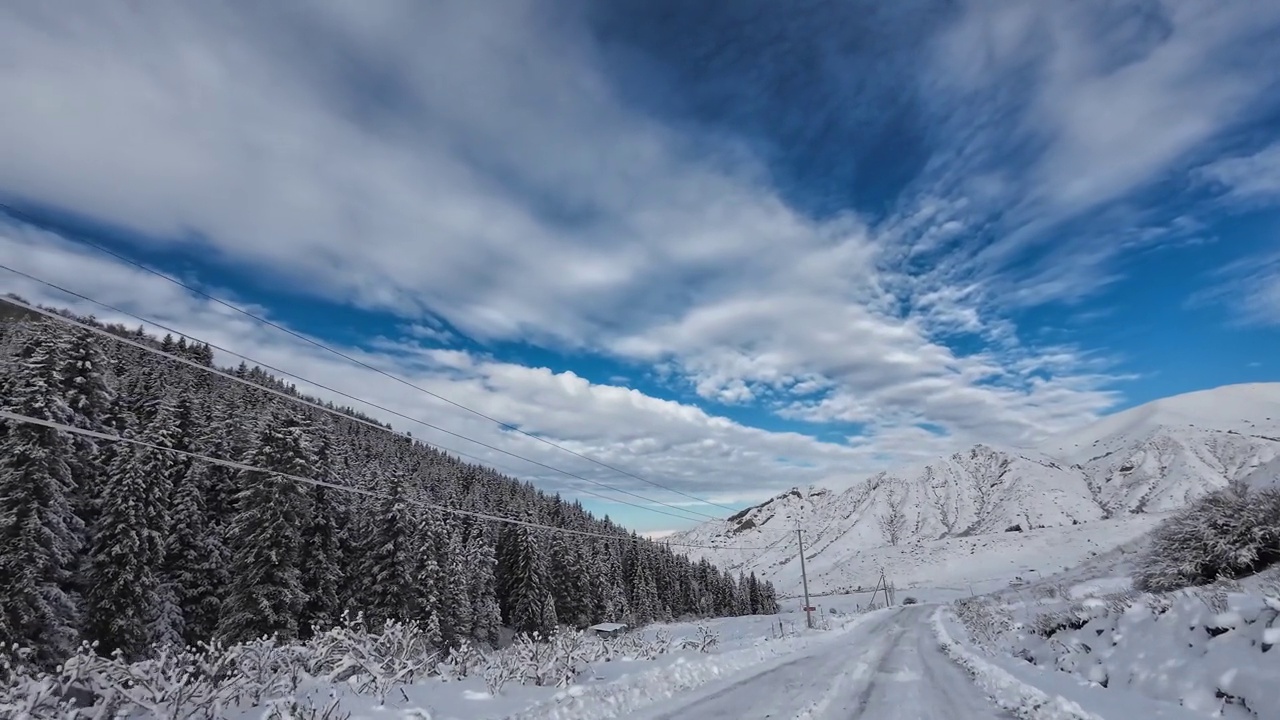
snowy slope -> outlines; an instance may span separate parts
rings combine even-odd
[[[880,565],[890,564],[895,582],[944,576],[947,583],[993,579],[996,568],[1007,568],[1006,579],[1017,573],[1029,546],[1044,546],[1055,570],[1139,537],[1160,516],[1234,480],[1247,478],[1256,483],[1274,482],[1280,456],[1280,383],[1229,386],[1167,398],[1124,411],[1030,449],[996,448],[984,444],[934,461],[876,475],[841,493],[818,488],[794,489],[722,521],[710,521],[677,536],[678,541],[724,548],[702,553],[714,562],[774,579],[782,593],[799,575],[797,527],[802,527],[812,589],[841,590],[874,582]],[[956,567],[937,561],[949,557]]]
[[[1280,489],[1280,455],[1275,458],[1260,465],[1250,472],[1243,480],[1248,485],[1257,489]]]
[[[1099,503],[1113,513],[1170,510],[1252,472],[1255,468],[1280,456],[1280,383],[1232,385],[1163,399],[1110,416],[1076,432],[1055,438],[1041,449],[1080,468]]]

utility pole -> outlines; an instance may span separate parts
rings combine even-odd
[[[799,547],[800,561],[802,573],[802,580],[804,596],[804,607],[806,614],[806,623],[808,628],[812,630],[813,626],[811,613],[812,609],[810,603],[805,564],[803,537],[801,527],[796,530],[799,542]]]

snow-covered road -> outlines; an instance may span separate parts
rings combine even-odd
[[[649,720],[678,720],[684,718],[832,720],[987,720],[1013,717],[994,706],[963,670],[943,655],[930,628],[931,608],[914,605],[868,621],[837,640],[818,644],[785,662],[762,671],[731,677],[660,703],[633,717]]]

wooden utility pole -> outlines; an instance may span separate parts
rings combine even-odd
[[[806,624],[809,629],[813,629],[812,614],[812,609],[810,602],[805,563],[802,529],[798,528],[796,530],[799,542],[799,547],[800,561],[802,573],[802,581],[804,596],[804,609],[806,613]]]

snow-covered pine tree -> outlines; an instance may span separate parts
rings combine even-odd
[[[482,521],[474,527],[467,546],[466,563],[466,578],[469,582],[469,594],[472,604],[472,637],[478,642],[495,647],[499,640],[499,630],[501,626],[501,614],[498,601],[495,575],[496,557],[494,538],[495,532],[488,522]]]
[[[112,423],[116,395],[109,385],[110,363],[97,344],[95,335],[87,330],[72,330],[69,336],[65,361],[61,370],[62,394],[72,413],[72,425],[86,430],[115,433]],[[72,435],[69,439],[73,448],[66,460],[75,485],[69,499],[76,517],[81,518],[80,547],[89,547],[88,530],[94,521],[99,494],[102,488],[104,471],[110,460],[111,444],[81,435]],[[75,593],[83,597],[88,587],[87,553],[77,553],[74,585]]]
[[[443,524],[438,510],[419,506],[413,509],[417,519],[412,538],[415,550],[413,555],[412,574],[412,585],[408,588],[409,617],[420,622],[427,642],[433,647],[442,648],[444,644],[441,627],[442,578],[439,560],[441,554],[440,549],[443,544]]]
[[[416,592],[414,588],[417,546],[415,528],[406,496],[406,478],[403,471],[394,468],[389,474],[383,491],[387,496],[373,502],[376,512],[366,531],[363,570],[365,586],[364,606],[366,617],[375,627],[390,619],[409,619],[412,611],[411,603]]]
[[[118,451],[104,481],[98,516],[90,532],[92,542],[88,561],[90,582],[86,591],[87,637],[98,642],[100,652],[108,653],[118,649],[129,658],[143,657],[152,643],[174,641],[181,637],[180,617],[167,606],[171,598],[163,586],[173,475],[186,473],[184,465],[176,454],[149,447],[131,446]],[[138,439],[165,449],[181,445],[179,418],[173,399],[167,397],[156,403],[155,415],[148,425],[134,433]]]
[[[35,662],[47,667],[63,659],[75,647],[80,619],[73,586],[83,527],[70,502],[76,484],[67,461],[74,456],[75,448],[65,432],[37,425],[0,420],[0,649],[15,645],[33,649]],[[14,332],[13,355],[6,363],[1,408],[24,416],[71,425],[75,415],[62,398],[61,373],[66,351],[65,335],[49,322],[26,323]]]
[[[305,638],[314,630],[323,631],[336,626],[341,616],[342,600],[340,589],[343,583],[344,545],[342,536],[345,526],[343,509],[340,500],[333,496],[339,492],[323,486],[313,486],[308,489],[310,500],[302,532],[302,586],[306,597],[298,627]],[[329,421],[318,423],[313,438],[316,444],[315,479],[325,482],[334,482],[336,478],[333,473],[333,441]]]
[[[633,575],[630,583],[632,588],[631,598],[632,624],[637,626],[647,624],[657,619],[659,602],[651,560],[637,547],[637,556],[633,568]]]
[[[446,645],[453,647],[472,636],[474,620],[474,610],[471,595],[471,584],[468,579],[468,554],[466,536],[468,528],[466,523],[456,523],[449,535],[447,555],[447,564],[444,569],[442,587],[441,628],[442,636]]]
[[[590,613],[587,604],[587,595],[585,571],[582,565],[582,550],[579,538],[563,533],[553,533],[550,541],[551,551],[551,585],[558,619],[561,623],[574,627],[587,626]]]
[[[520,524],[513,529],[513,561],[510,587],[511,627],[519,633],[540,633],[545,636],[551,634],[558,624],[555,616],[554,599],[551,592],[549,569],[547,565],[547,539],[542,536],[543,532]],[[533,515],[527,514],[526,518],[532,521]]]
[[[217,627],[222,589],[226,584],[226,551],[217,528],[212,525],[201,488],[201,479],[205,477],[203,463],[194,463],[175,484],[170,514],[173,529],[166,541],[166,577],[170,583],[183,620],[181,629],[183,642],[191,646],[213,636]]]
[[[229,531],[229,589],[220,609],[218,635],[231,642],[272,634],[288,639],[298,636],[298,623],[305,600],[302,584],[301,559],[301,526],[308,512],[308,495],[298,482],[274,474],[280,472],[305,477],[313,477],[315,459],[307,433],[308,426],[295,410],[283,408],[272,415],[245,463],[267,471],[243,471],[239,479],[242,488],[236,498],[236,513]]]
[[[621,622],[632,615],[631,605],[628,599],[623,574],[620,546],[624,541],[621,537],[615,541],[604,540],[599,545],[598,564],[592,578],[598,583],[597,593],[600,600],[598,621]]]
[[[735,586],[736,591],[734,601],[734,615],[741,616],[752,614],[752,609],[750,597],[750,589],[746,575],[740,570]]]

